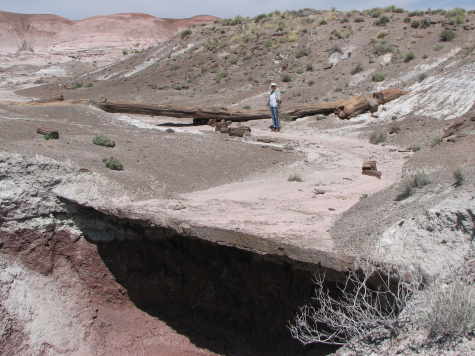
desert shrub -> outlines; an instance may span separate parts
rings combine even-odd
[[[377,39],[381,39],[381,40],[385,38],[388,34],[385,32],[380,32],[382,33],[378,33],[377,38]]]
[[[243,24],[245,20],[242,16],[236,16],[236,17],[229,19],[224,19],[222,22],[223,25],[226,26],[233,26]]]
[[[406,199],[410,197],[414,192],[412,185],[408,182],[405,182],[402,186],[402,188],[400,192],[398,194],[395,199],[397,201],[401,201]]]
[[[430,337],[438,339],[444,337],[452,337],[465,334],[473,331],[475,327],[475,290],[473,286],[467,284],[460,280],[456,280],[446,284],[437,280],[424,294],[426,309],[420,316],[421,322],[430,331]]]
[[[341,18],[340,23],[348,23],[349,21],[350,20],[346,17],[342,19]]]
[[[385,76],[384,74],[380,72],[377,72],[372,75],[372,81],[375,82],[383,82],[385,80]]]
[[[427,78],[427,74],[423,73],[422,73],[420,74],[419,74],[418,78],[418,82],[422,82],[423,81]]]
[[[116,143],[111,139],[105,136],[100,135],[93,137],[93,144],[105,147],[109,147],[111,148],[115,147]]]
[[[378,268],[367,262],[362,266],[355,266],[347,275],[345,281],[334,283],[327,283],[325,274],[317,274],[314,278],[315,287],[312,302],[300,308],[294,320],[290,323],[289,328],[292,337],[306,345],[316,343],[343,345],[353,339],[361,340],[369,334],[371,330],[382,325],[390,330],[395,331],[398,327],[398,315],[406,306],[421,284],[421,277],[410,275],[406,282],[398,277],[396,272],[387,268]]]
[[[409,12],[408,16],[413,17],[418,16],[422,16],[424,15],[424,11],[411,11],[413,12]]]
[[[327,25],[327,21],[323,19],[323,21],[322,19],[319,23],[319,25],[324,26],[322,25]]]
[[[257,16],[254,19],[255,22],[258,23],[267,18],[267,15],[265,14],[261,14]]]
[[[419,28],[420,26],[420,21],[416,20],[413,20],[411,23],[411,27],[415,29]]]
[[[367,12],[369,16],[374,18],[378,18],[382,15],[383,11],[383,9],[378,8],[374,8],[367,11]]]
[[[219,72],[216,76],[216,81],[220,81],[226,78],[229,75],[225,72]]]
[[[390,21],[389,17],[385,16],[380,16],[382,17],[379,17],[377,21],[376,20],[375,25],[380,26],[386,26]]]
[[[444,47],[444,46],[440,44],[436,44],[438,45],[435,45],[433,49],[435,50],[433,51],[439,51],[443,49]]]
[[[463,171],[459,168],[453,172],[454,184],[454,186],[457,187],[462,186],[465,181],[465,177]]]
[[[394,53],[396,50],[394,46],[392,44],[385,40],[380,40],[382,41],[377,41],[373,46],[373,51],[375,55],[380,56],[389,53]]]
[[[311,72],[315,69],[314,68],[313,65],[309,63],[309,64],[306,65],[306,71]]]
[[[364,69],[362,65],[360,64],[362,63],[359,63],[355,65],[355,67],[351,70],[351,74],[354,75],[359,73],[363,71]]]
[[[248,105],[244,106],[243,105],[243,109],[245,110],[249,110],[252,108]]]
[[[432,24],[432,20],[428,18],[424,18],[420,23],[420,27],[424,29],[429,28]]]
[[[410,17],[406,17],[403,21],[405,23],[411,23],[411,18]]]
[[[377,130],[373,132],[372,132],[369,138],[369,142],[372,144],[378,144],[382,143],[386,141],[386,135],[381,131]]]
[[[288,181],[291,182],[303,182],[303,178],[298,174],[296,173],[291,174],[288,178]]]
[[[94,84],[92,83],[88,83],[84,86],[87,88],[90,88],[94,86]]]
[[[303,48],[299,49],[295,55],[296,58],[301,58],[305,56],[308,56],[309,54],[309,50],[306,48]]]
[[[122,49],[122,53],[124,56],[128,55],[128,51],[124,49],[123,51]]]
[[[181,39],[185,39],[191,35],[192,33],[192,31],[188,29],[183,31],[182,31],[180,35]]]
[[[288,74],[283,74],[281,79],[283,83],[284,82],[286,82],[287,83],[292,81],[292,79],[290,75]]]
[[[404,9],[398,7],[394,5],[391,5],[389,6],[384,9],[386,12],[399,13],[404,13]]]
[[[413,152],[417,152],[421,150],[421,147],[418,145],[411,145],[408,149]]]
[[[443,141],[444,140],[440,137],[434,137],[431,141],[431,147],[434,147],[442,143]]]
[[[404,58],[404,62],[408,63],[409,62],[415,59],[415,54],[412,52],[410,52],[406,54]]]
[[[354,19],[354,22],[357,23],[361,23],[365,22],[365,19],[362,17],[358,17]]]
[[[59,133],[55,131],[53,131],[48,133],[44,135],[43,134],[43,138],[46,140],[55,140],[59,139]]]
[[[313,86],[315,83],[315,81],[313,80],[311,80],[307,82],[308,86]]]
[[[441,32],[440,37],[440,41],[444,42],[448,42],[454,40],[456,36],[455,32],[450,30],[445,30]]]
[[[74,84],[73,82],[72,89],[78,89],[83,87],[83,84],[79,82],[75,82]]]
[[[425,172],[421,171],[421,172],[416,173],[413,177],[410,182],[413,188],[421,188],[431,183],[431,181],[429,177]]]
[[[124,169],[124,168],[121,162],[115,158],[113,157],[109,157],[111,158],[103,159],[103,162],[108,169],[120,171]]]

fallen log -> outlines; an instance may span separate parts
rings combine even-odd
[[[210,120],[239,122],[272,118],[268,110],[244,111],[246,112],[224,108],[209,108],[185,107],[165,105],[151,105],[131,103],[96,102],[92,101],[93,105],[107,112],[114,113],[121,113],[136,114],[152,116],[161,116],[193,119],[195,124],[206,124]],[[291,120],[295,120],[299,118],[321,114],[326,115],[335,113],[342,119],[347,119],[369,111],[373,112],[377,110],[378,106],[386,103],[408,93],[408,92],[398,89],[388,89],[366,96],[355,96],[345,100],[303,105],[293,108],[285,109],[281,109],[281,115]]]

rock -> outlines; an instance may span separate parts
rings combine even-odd
[[[38,128],[36,132],[39,134],[43,135],[46,139],[59,139],[59,131],[54,129],[42,128]]]

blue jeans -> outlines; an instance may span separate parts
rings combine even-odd
[[[278,107],[270,107],[272,116],[273,128],[278,129],[280,129],[280,127],[279,112]]]

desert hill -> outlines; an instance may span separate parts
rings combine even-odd
[[[56,15],[34,15],[0,12],[0,54],[33,53],[78,56],[84,60],[84,56],[88,54],[93,60],[96,54],[107,54],[111,51],[115,54],[125,51],[138,51],[169,39],[178,32],[194,24],[207,23],[216,20],[211,16],[198,16],[187,19],[164,19],[145,14],[135,13],[116,14],[107,16],[98,16],[76,21],[72,21]]]

